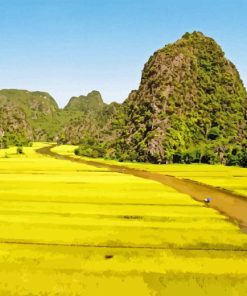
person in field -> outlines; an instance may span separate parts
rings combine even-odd
[[[209,205],[212,200],[212,198],[210,197],[208,197],[204,199],[204,203],[207,205]]]

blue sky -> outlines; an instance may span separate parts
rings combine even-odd
[[[138,88],[142,69],[144,64],[152,53],[159,48],[180,38],[185,32],[200,31],[214,38],[222,47],[227,57],[235,63],[246,86],[247,84],[247,34],[246,29],[247,1],[242,0],[115,0],[0,0],[0,88],[14,88],[46,91],[52,94],[58,102],[63,107],[71,96],[85,94],[94,89],[99,90],[106,102],[117,101],[121,102],[126,98],[131,90]]]

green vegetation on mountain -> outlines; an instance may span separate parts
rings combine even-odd
[[[82,150],[85,150],[86,156],[92,156],[97,154],[97,157],[105,155],[105,149],[102,148],[108,145],[106,144],[109,143],[116,137],[113,130],[111,124],[117,114],[121,106],[117,103],[114,102],[108,105],[104,104],[102,108],[89,110],[87,111],[81,112],[81,116],[72,120],[62,129],[62,133],[60,133],[59,138],[61,143],[82,144]],[[95,152],[88,152],[93,150],[102,151],[99,155]]]
[[[8,105],[0,106],[0,148],[4,148],[10,145],[22,146],[23,145],[29,145],[32,137],[32,131],[31,127],[27,122],[25,113],[21,110],[12,105]]]
[[[88,146],[93,141],[98,143],[100,138],[104,136],[105,141],[108,134],[111,135],[108,123],[118,108],[119,104],[115,103],[108,105],[103,102],[101,95],[98,91],[93,91],[86,96],[75,97],[71,98],[67,106],[63,109],[59,109],[56,102],[48,93],[40,92],[31,92],[24,90],[18,90],[13,89],[9,90],[0,90],[0,147],[6,147],[10,145],[26,145],[33,141],[57,141],[61,143],[83,143]]]
[[[92,91],[86,96],[72,97],[64,109],[66,110],[81,111],[85,113],[101,111],[104,107],[106,105],[103,101],[101,95],[98,91]]]
[[[31,92],[24,90],[16,90],[13,89],[9,90],[0,90],[0,107],[2,111],[1,118],[1,124],[6,126],[9,131],[8,132],[19,133],[25,135],[28,140],[51,140],[53,134],[56,130],[56,121],[59,116],[59,110],[56,102],[48,93],[42,92]],[[14,121],[14,125],[9,126],[9,122]],[[6,128],[3,127],[3,132],[7,132]],[[50,124],[52,122],[55,124]]]
[[[98,91],[92,91],[86,96],[72,97],[67,105],[64,109],[64,112],[72,113],[80,111],[80,117],[75,118],[68,123],[62,130],[62,133],[60,133],[60,141],[64,143],[80,144],[83,145],[83,149],[88,156],[93,154],[94,146],[97,151],[102,150],[101,157],[104,153],[101,146],[101,142],[105,147],[105,143],[110,139],[112,139],[111,122],[118,110],[120,105],[114,102],[108,105],[103,102],[101,95]]]
[[[247,153],[245,140],[247,135],[247,98],[246,91],[235,67],[225,56],[219,45],[212,39],[199,32],[195,32],[191,34],[187,33],[177,42],[170,44],[154,53],[143,69],[141,82],[138,90],[132,92],[124,103],[124,113],[120,115],[121,120],[118,125],[118,139],[111,145],[115,152],[115,157],[124,160],[133,160],[158,163],[168,163],[172,162],[183,163],[199,162],[210,163],[219,162],[229,164],[233,163],[246,165]]]

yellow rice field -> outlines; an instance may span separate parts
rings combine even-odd
[[[223,188],[247,197],[247,168],[233,167],[218,165],[196,164],[187,165],[187,164],[158,164],[135,163],[125,162],[123,163],[112,160],[97,159],[97,161],[122,166],[122,165],[133,168],[142,169],[148,171],[174,176],[180,178],[191,179],[203,183],[217,187]],[[57,152],[65,155],[69,155],[75,157],[73,152],[76,146],[68,145],[63,145],[56,147],[52,149]]]
[[[223,216],[195,201],[187,195],[155,182],[78,163],[46,157],[36,153],[35,149],[49,144],[35,143],[33,147],[24,149],[24,155],[16,155],[16,147],[0,151],[0,295],[123,295],[218,295],[247,295],[247,235],[243,233]],[[74,146],[61,146],[53,149],[62,154],[71,154]],[[180,172],[174,168],[174,174]],[[140,164],[132,164],[141,168]]]

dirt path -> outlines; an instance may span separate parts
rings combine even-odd
[[[59,159],[68,160],[81,163],[95,166],[101,168],[106,168],[112,171],[120,173],[128,174],[147,179],[156,181],[160,183],[171,187],[180,192],[185,193],[191,196],[195,199],[202,202],[204,198],[210,196],[212,200],[209,206],[215,209],[229,218],[232,222],[237,223],[242,230],[247,233],[247,198],[235,194],[223,189],[219,189],[208,185],[199,183],[191,180],[183,179],[179,179],[175,177],[146,171],[122,166],[106,164],[95,161],[79,159],[68,156],[61,155],[50,150],[57,145],[51,145],[51,146],[42,148],[37,150],[37,152],[46,155]]]

